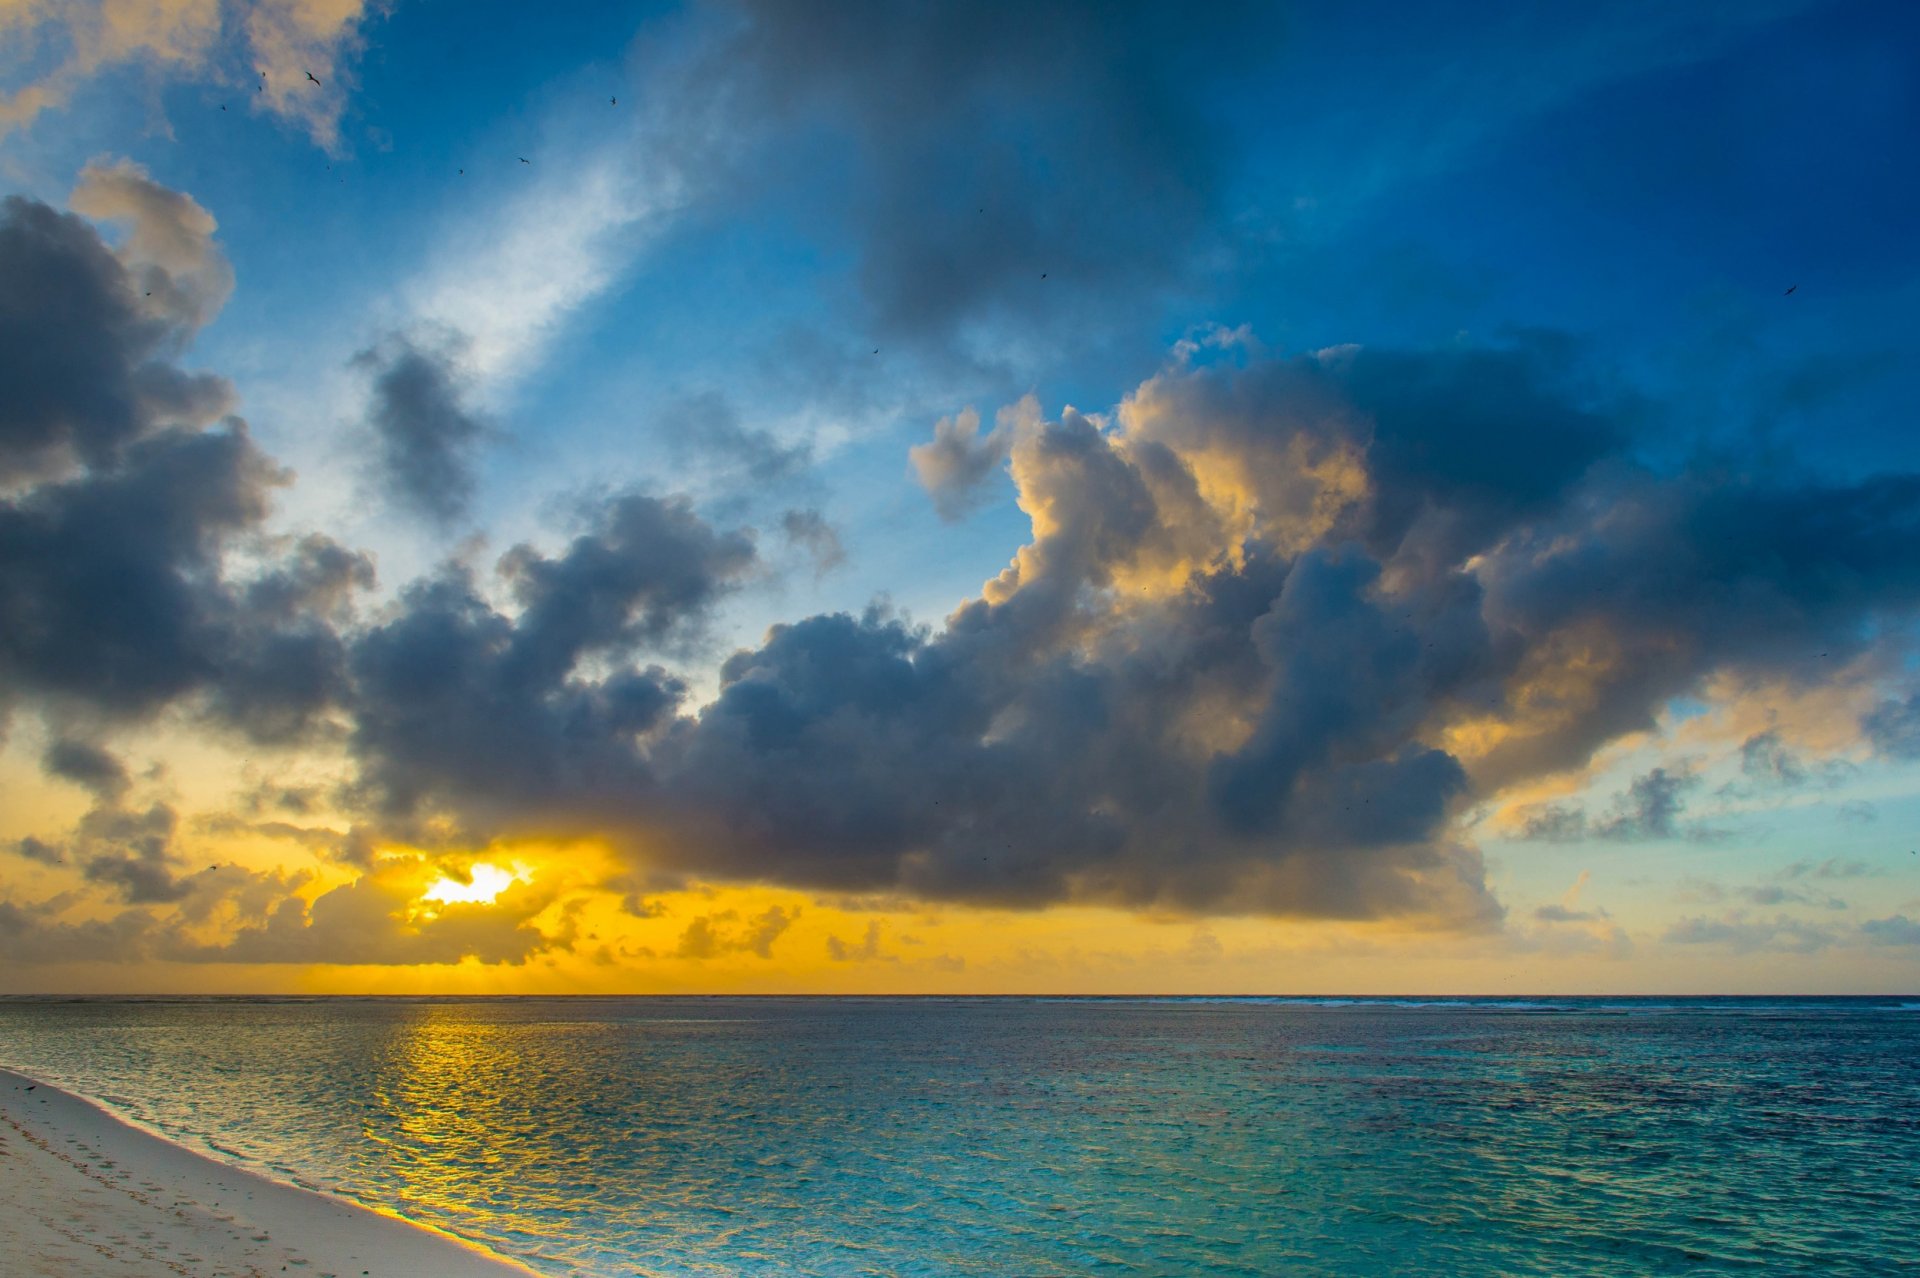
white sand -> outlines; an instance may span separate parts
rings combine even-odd
[[[10,1278],[211,1278],[218,1276],[332,1278],[528,1278],[534,1271],[444,1234],[331,1197],[284,1184],[210,1159],[129,1125],[82,1098],[10,1071],[0,1070],[0,1273]]]

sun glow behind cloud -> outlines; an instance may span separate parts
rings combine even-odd
[[[472,903],[491,904],[513,883],[530,881],[531,876],[523,867],[516,865],[511,872],[484,862],[472,866],[464,882],[454,876],[444,876],[431,883],[423,893],[421,900],[443,904]]]

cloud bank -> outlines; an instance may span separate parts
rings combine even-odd
[[[137,226],[119,254],[81,217],[17,198],[0,210],[0,263],[55,304],[0,303],[0,326],[37,352],[0,416],[0,671],[14,712],[87,725],[48,751],[45,768],[96,796],[68,849],[86,878],[127,906],[141,945],[161,945],[151,909],[278,890],[279,902],[223,943],[165,941],[177,954],[310,962],[408,896],[380,873],[307,901],[253,878],[186,873],[170,807],[126,808],[126,775],[102,744],[116,726],[187,714],[239,739],[331,752],[351,773],[341,798],[369,838],[592,837],[640,872],[1018,907],[1065,902],[1487,929],[1503,916],[1460,818],[1510,787],[1580,765],[1713,676],[1817,682],[1813,653],[1857,654],[1920,605],[1920,475],[1879,473],[1845,481],[1710,463],[1652,467],[1632,447],[1646,404],[1594,386],[1563,339],[1421,351],[1344,347],[1285,357],[1232,348],[1211,364],[1184,355],[1100,413],[1015,404],[983,440],[976,419],[950,418],[912,460],[935,497],[963,495],[1003,458],[1031,532],[1004,569],[934,629],[878,608],[797,618],[720,661],[715,699],[691,705],[684,668],[701,659],[713,610],[763,567],[753,535],[715,525],[682,496],[618,489],[577,507],[575,535],[555,551],[519,544],[489,564],[453,563],[370,607],[371,562],[324,535],[267,537],[271,495],[292,478],[252,444],[226,381],[173,362],[229,288],[205,212],[120,165],[88,170],[75,203]],[[440,354],[400,340],[366,357],[387,482],[433,510],[457,509],[473,427]],[[424,920],[376,961],[521,960],[541,947],[531,894],[503,932]],[[1602,838],[1669,837],[1690,781],[1656,769],[1597,821]],[[1675,941],[1813,944],[1810,934],[1695,920]],[[737,932],[688,930],[689,951],[764,950],[786,916]],[[1889,753],[1906,749],[1909,701],[1875,709],[1861,733]],[[61,953],[80,938],[14,904],[2,924]],[[830,557],[824,525],[797,511],[786,535]],[[876,933],[842,946],[846,958],[877,956]],[[1764,744],[1750,751],[1752,770],[1785,772]],[[19,854],[44,864],[62,852],[37,839]]]

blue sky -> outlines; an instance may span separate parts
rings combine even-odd
[[[1161,439],[1206,486],[1222,447],[1152,415],[1263,401],[1273,424],[1343,395],[1373,502],[1386,490],[1373,413],[1411,414],[1399,464],[1458,495],[1513,470],[1499,520],[1445,566],[1524,613],[1525,653],[1500,655],[1506,715],[1580,637],[1654,614],[1634,673],[1553,768],[1476,762],[1464,752],[1464,683],[1372,762],[1407,768],[1417,745],[1466,769],[1392,874],[1470,853],[1471,906],[1279,887],[1254,914],[1332,918],[1431,917],[1472,930],[1503,910],[1509,932],[1579,880],[1656,950],[1685,917],[1717,920],[1721,945],[1809,946],[1776,919],[1805,915],[1843,950],[1869,919],[1920,917],[1920,885],[1903,840],[1914,819],[1910,586],[1896,563],[1917,526],[1904,507],[1920,361],[1910,317],[1920,299],[1920,95],[1911,7],[1852,3],[1241,6],[838,7],[804,19],[752,3],[548,8],[404,1],[367,11],[278,0],[155,25],[125,56],[103,51],[84,4],[64,18],[0,6],[6,117],[0,180],[21,197],[63,210],[84,170],[121,163],[210,212],[236,284],[211,321],[181,326],[161,356],[229,380],[258,450],[295,473],[260,524],[221,549],[223,581],[268,568],[287,537],[319,531],[378,570],[327,623],[349,671],[379,628],[418,615],[409,588],[461,563],[503,625],[529,626],[534,587],[495,566],[522,542],[554,572],[625,494],[683,495],[700,529],[752,539],[750,568],[725,557],[648,639],[573,650],[568,681],[660,662],[690,690],[643,770],[648,783],[706,793],[701,737],[735,649],[776,664],[768,626],[875,606],[928,628],[922,671],[962,641],[947,619],[1045,533],[1034,512],[1095,499],[1051,484],[1079,411],[1130,467]],[[734,853],[653,867],[717,881],[901,891],[969,903],[1218,910],[1226,897],[1129,866],[1043,889],[1013,865],[999,884],[909,870],[956,829],[900,833],[865,871],[826,868],[827,853],[728,835],[569,789],[508,815],[471,802],[450,770],[402,812],[358,691],[324,707],[335,729],[276,747],[337,781],[330,830],[377,828],[413,847],[484,846],[573,810],[638,864],[659,838],[740,839]],[[21,664],[11,753],[27,778],[39,743],[75,739],[125,760],[188,723],[219,682],[132,713],[71,689],[44,703]],[[1778,496],[1835,550],[1757,552],[1738,529],[1799,517],[1724,511],[1719,491]],[[981,416],[975,472],[942,488],[909,454],[970,408]],[[1844,910],[1762,891],[1829,862],[1860,863]],[[1324,830],[1283,824],[1254,832],[1259,873],[1283,873]],[[1548,585],[1514,556],[1582,540],[1594,576]],[[1610,503],[1648,519],[1648,565],[1611,569]],[[1186,599],[1226,563],[1258,588],[1236,542],[1184,554]],[[1685,779],[1670,817],[1631,808],[1653,768]],[[1406,356],[1308,390],[1344,346]],[[1279,710],[1215,760],[1214,780],[1249,769]],[[1562,476],[1537,442],[1604,422]],[[1414,544],[1366,543],[1391,595]],[[1089,567],[1076,607],[1146,568]],[[1039,676],[994,721],[1044,715]],[[322,73],[311,96],[267,97],[297,67]],[[262,12],[306,33],[288,46],[251,35]],[[133,220],[99,217],[100,234],[130,262]],[[838,813],[827,842],[899,823]],[[1059,658],[1088,679],[1114,670],[1086,646]],[[441,479],[437,497],[402,482],[405,455]],[[1032,414],[991,437],[996,413],[1031,396]],[[1047,581],[1043,546],[1007,591]],[[1785,771],[1746,745],[1776,732]],[[1108,799],[1055,797],[1106,821]],[[1778,627],[1778,651],[1733,631]],[[1721,598],[1714,563],[1747,574]],[[1583,814],[1544,837],[1547,808]],[[1671,586],[1697,609],[1648,601]],[[403,403],[396,368],[424,378]],[[1346,555],[1337,526],[1315,553]],[[1331,736],[1306,754],[1345,758]]]

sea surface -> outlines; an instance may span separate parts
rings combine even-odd
[[[491,1000],[301,999],[0,1000],[0,1061],[96,1098],[175,1140],[279,1176],[395,1210],[491,1245],[554,1275],[1190,1275],[1920,1273],[1920,999],[1573,999],[1569,1000],[528,998]]]

